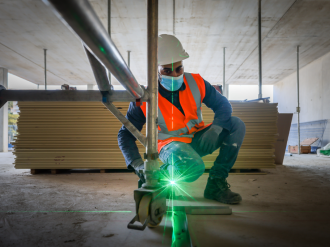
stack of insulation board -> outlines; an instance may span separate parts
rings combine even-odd
[[[14,143],[15,167],[19,169],[68,169],[81,168],[114,169],[126,168],[124,159],[117,142],[117,134],[122,124],[100,103],[95,102],[19,102],[20,116],[18,120],[18,133],[16,142]],[[276,140],[277,130],[276,124],[277,118],[277,104],[251,103],[235,103],[233,105],[233,116],[238,116],[245,122],[247,129],[245,138],[236,163],[233,169],[274,168],[274,144]],[[214,117],[214,112],[203,105],[203,117],[206,124],[212,122]],[[211,167],[220,150],[216,150],[213,154],[203,157],[207,169]],[[129,102],[116,102],[116,106],[122,113],[126,114]],[[145,148],[137,141],[142,158]],[[141,132],[145,135],[145,126]]]

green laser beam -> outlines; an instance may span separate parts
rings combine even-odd
[[[130,213],[133,211],[0,211],[0,213],[70,213],[74,212],[81,213]]]
[[[280,211],[231,211],[234,213],[242,213],[240,212],[245,213],[285,213],[300,212],[312,212],[319,213],[330,212],[328,211],[302,211],[296,210],[298,211],[292,210],[288,210],[290,211],[284,210]]]

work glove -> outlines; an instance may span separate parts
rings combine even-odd
[[[144,169],[144,163],[142,159],[137,159],[133,161],[130,165],[134,170],[135,174],[139,177],[142,183],[145,183],[145,179],[143,171],[139,171]]]
[[[201,137],[199,146],[202,152],[205,153],[211,154],[217,147],[217,144],[219,136],[223,129],[222,127],[212,124],[212,125]]]

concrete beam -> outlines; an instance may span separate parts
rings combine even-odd
[[[7,103],[3,105],[0,110],[0,152],[8,152],[8,103]],[[0,85],[5,86],[3,87],[8,88],[8,69],[2,68],[0,68]]]

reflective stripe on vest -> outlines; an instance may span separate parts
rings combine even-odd
[[[186,124],[187,126],[183,128],[173,131],[169,131],[166,125],[166,123],[162,114],[159,108],[158,109],[158,122],[160,129],[159,131],[158,129],[158,139],[160,140],[164,140],[173,137],[187,137],[191,138],[193,137],[193,133],[189,134],[185,134],[191,129],[196,125],[197,125],[203,121],[201,109],[202,100],[201,99],[201,94],[197,84],[195,80],[191,74],[189,73],[184,73],[185,78],[189,86],[190,90],[192,94],[197,107],[197,115],[198,119],[192,119],[187,123]]]

